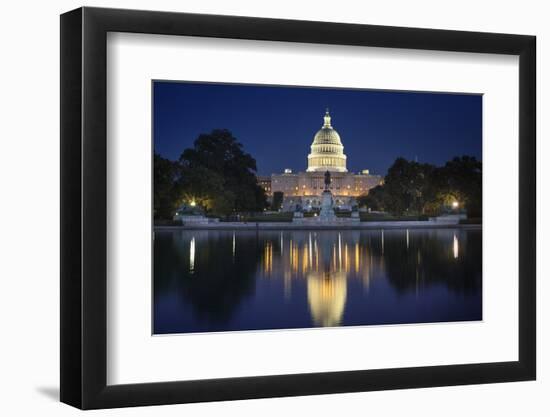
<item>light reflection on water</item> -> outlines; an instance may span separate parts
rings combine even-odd
[[[154,281],[154,333],[174,333],[260,329],[328,327],[351,325],[410,323],[481,319],[481,231],[452,229],[406,230],[338,231],[190,231],[156,232],[154,243],[155,256]]]
[[[457,259],[459,255],[459,242],[457,237],[455,233],[453,236],[453,255],[455,259]]]
[[[194,273],[195,252],[195,237],[193,236],[190,241],[189,258],[189,272],[190,274]]]

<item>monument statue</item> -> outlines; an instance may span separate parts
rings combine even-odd
[[[325,190],[328,190],[330,185],[332,181],[331,179],[331,175],[329,171],[327,170],[324,175],[324,178]]]
[[[331,179],[331,173],[327,170],[324,175],[324,180],[325,188],[322,195],[321,208],[318,220],[323,222],[334,221],[336,220],[336,216],[334,210],[334,203],[330,189]]]

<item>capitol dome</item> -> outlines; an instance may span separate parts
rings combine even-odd
[[[321,129],[315,134],[313,142],[311,146],[311,152],[308,156],[308,165],[307,172],[323,172],[327,171],[343,172],[347,172],[346,163],[346,156],[343,152],[343,148],[339,133],[331,126],[331,117],[327,108],[324,118],[324,123]]]

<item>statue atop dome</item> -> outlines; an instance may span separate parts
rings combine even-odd
[[[328,107],[326,110],[326,112],[324,118],[324,123],[323,127],[327,128],[331,128],[331,119]]]

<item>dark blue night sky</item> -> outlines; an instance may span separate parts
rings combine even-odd
[[[388,168],[398,156],[439,165],[455,156],[471,155],[481,160],[482,146],[482,97],[478,95],[379,91],[371,90],[287,87],[154,81],[154,151],[169,159],[176,160],[185,148],[191,147],[200,133],[207,133],[216,128],[228,128],[257,161],[258,173],[264,175],[281,172],[286,168],[304,172],[313,136],[322,125],[325,108],[330,108],[333,126],[341,136],[349,172],[370,169],[371,173],[385,175]]]

